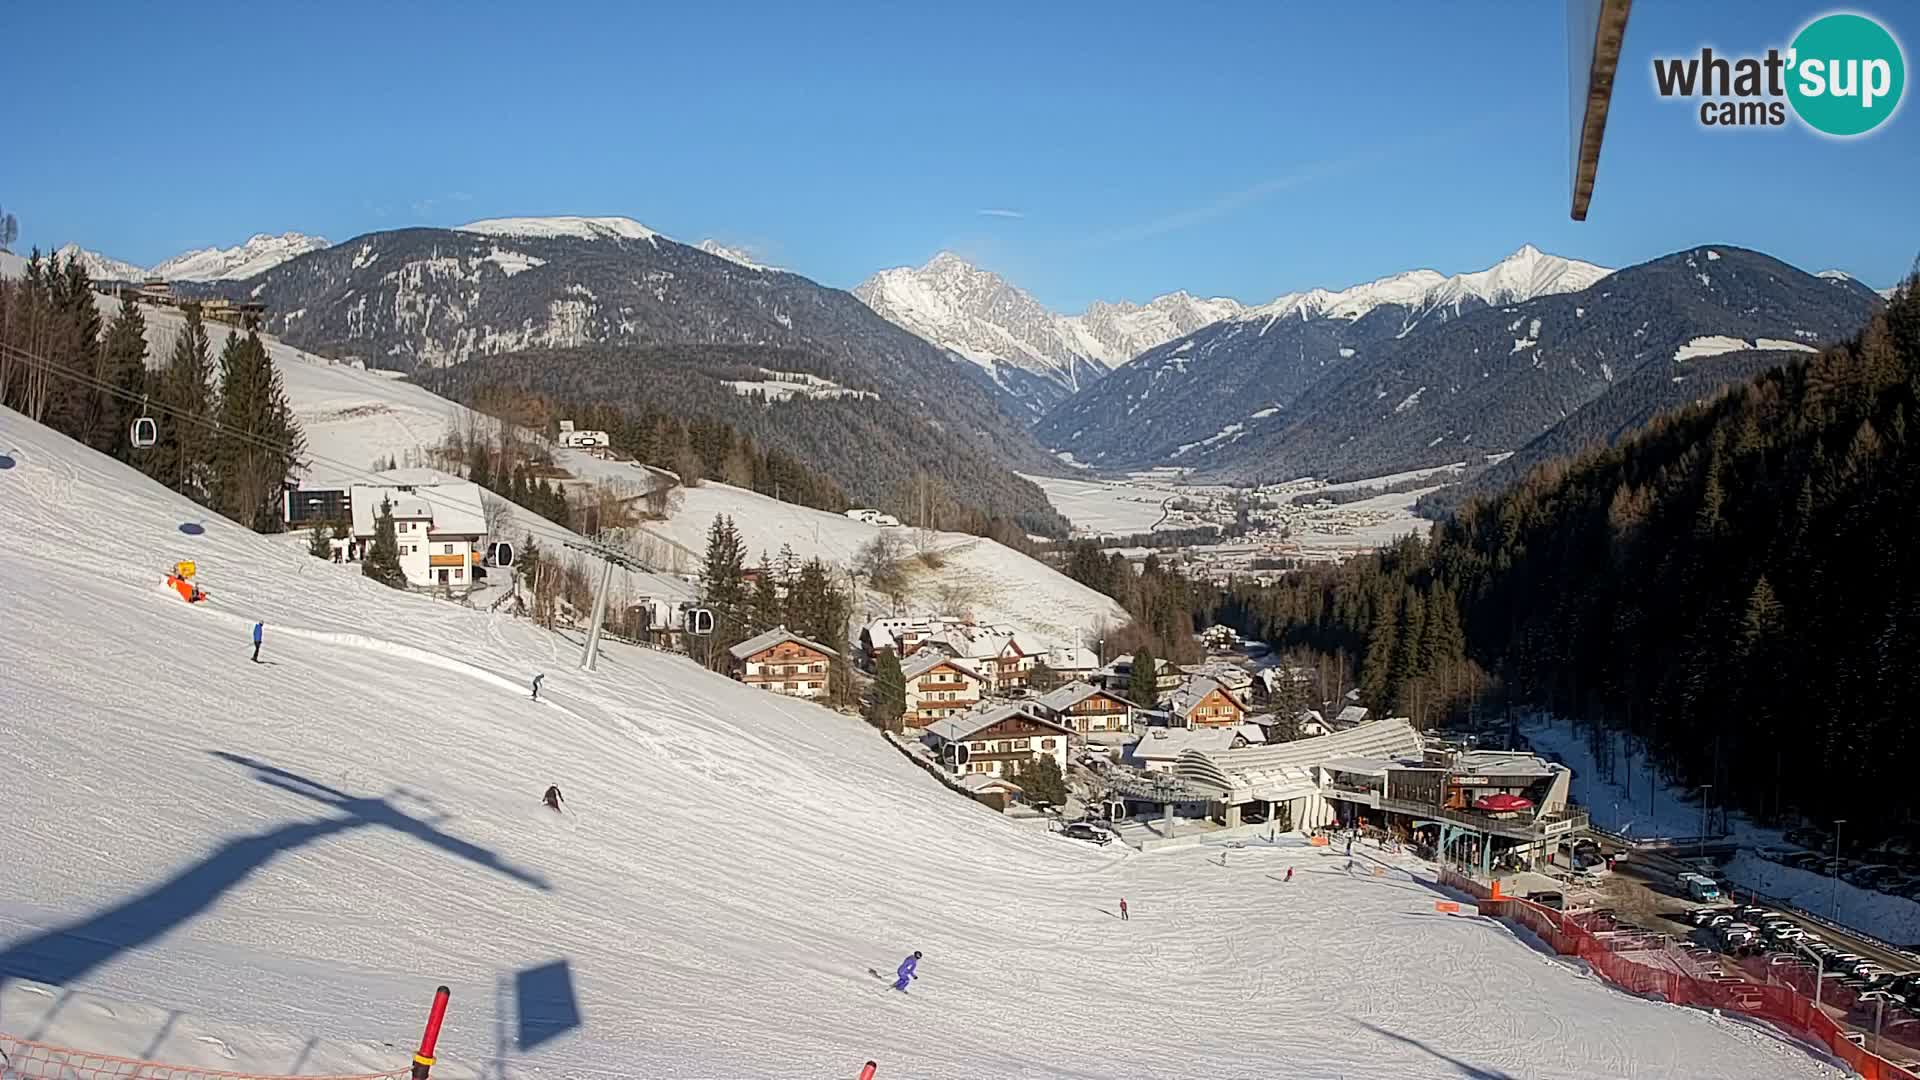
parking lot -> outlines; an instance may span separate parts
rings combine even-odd
[[[1811,999],[1817,982],[1823,1011],[1855,1032],[1858,1041],[1898,1064],[1920,1062],[1920,961],[1760,902],[1736,904],[1730,897],[1707,903],[1690,899],[1676,877],[1691,866],[1665,856],[1644,857],[1634,853],[1608,874],[1572,878],[1562,886],[1565,908],[1614,951],[1631,954],[1635,962],[1725,984],[1732,988],[1787,984]]]

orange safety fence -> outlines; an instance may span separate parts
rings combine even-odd
[[[1508,919],[1530,930],[1560,954],[1579,958],[1604,979],[1633,993],[1657,996],[1671,1003],[1739,1013],[1769,1022],[1793,1035],[1817,1041],[1866,1080],[1920,1080],[1920,1075],[1894,1064],[1883,1055],[1894,1054],[1902,1060],[1920,1059],[1920,1050],[1892,1040],[1855,1035],[1872,1045],[1872,1049],[1850,1040],[1848,1030],[1823,1009],[1817,1009],[1811,997],[1813,978],[1808,970],[1770,963],[1764,958],[1749,958],[1739,963],[1746,981],[1714,967],[1712,978],[1682,950],[1666,945],[1650,948],[1647,935],[1622,935],[1605,939],[1582,923],[1593,917],[1564,913],[1516,898],[1481,899],[1480,913]],[[1825,994],[1821,1005],[1850,1011],[1858,1004],[1851,992],[1837,986]]]
[[[0,1033],[0,1080],[279,1080],[267,1074],[225,1071],[163,1064],[54,1046]],[[385,1073],[329,1077],[304,1077],[300,1080],[397,1080],[410,1076],[411,1066]]]

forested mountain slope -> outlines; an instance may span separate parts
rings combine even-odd
[[[1668,768],[1691,783],[1714,783],[1718,798],[1768,817],[1789,812],[1842,813],[1874,832],[1898,827],[1912,807],[1906,766],[1920,739],[1910,715],[1920,684],[1920,566],[1912,555],[1920,510],[1920,305],[1911,280],[1853,341],[1761,375],[1710,402],[1667,413],[1619,445],[1544,463],[1504,493],[1466,505],[1427,542],[1413,541],[1337,570],[1298,576],[1271,590],[1241,591],[1227,600],[1227,616],[1276,641],[1359,656],[1363,682],[1382,704],[1433,719],[1464,709],[1487,671],[1504,682],[1509,700],[1629,730]]]

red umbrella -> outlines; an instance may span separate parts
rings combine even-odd
[[[1533,804],[1530,800],[1524,797],[1506,793],[1497,793],[1480,797],[1474,801],[1474,806],[1479,809],[1499,813],[1518,811],[1530,808]]]

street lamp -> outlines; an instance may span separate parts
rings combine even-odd
[[[1841,840],[1841,831],[1847,819],[1836,819],[1834,823],[1835,827],[1835,837],[1834,860],[1830,867],[1832,882],[1832,910],[1831,917],[1834,922],[1838,923],[1838,909],[1839,905],[1838,890],[1838,880]]]
[[[1701,793],[1701,825],[1699,843],[1699,857],[1704,859],[1704,845],[1706,837],[1706,824],[1708,797],[1713,786],[1712,783],[1698,786]]]

